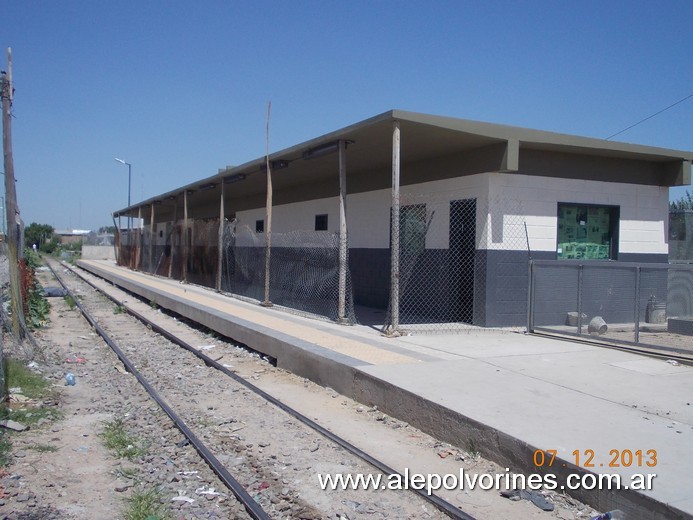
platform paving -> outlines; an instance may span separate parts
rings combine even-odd
[[[80,266],[114,283],[277,359],[276,364],[407,422],[447,442],[478,452],[516,472],[557,474],[559,485],[569,473],[619,473],[627,484],[632,474],[655,473],[652,491],[575,489],[569,493],[600,510],[623,509],[631,519],[693,518],[692,478],[689,471],[693,461],[693,368],[619,350],[513,332],[478,330],[452,335],[416,335],[385,339],[374,327],[346,326],[304,317],[242,301],[209,289],[123,269],[108,261],[79,261]],[[558,451],[553,467],[535,468],[533,454],[536,449]],[[629,450],[635,455],[630,467],[608,467],[614,456],[612,450]],[[594,466],[586,469],[575,466],[576,449],[583,467],[591,450]],[[646,466],[653,461],[647,450],[656,450],[656,466]],[[634,454],[641,449],[641,460]]]

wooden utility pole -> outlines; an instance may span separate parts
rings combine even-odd
[[[5,202],[7,218],[8,259],[11,291],[12,319],[12,329],[15,337],[22,339],[24,335],[23,326],[24,321],[19,262],[20,235],[19,230],[19,211],[17,206],[15,180],[12,152],[11,129],[11,109],[13,98],[11,48],[7,48],[8,71],[1,72],[1,91],[3,118],[3,141],[5,184]]]
[[[273,306],[270,297],[270,267],[271,245],[272,206],[272,187],[271,168],[269,156],[269,128],[271,101],[268,100],[266,126],[266,162],[267,188],[265,229],[266,237],[265,277],[264,300],[261,305],[268,307]]]

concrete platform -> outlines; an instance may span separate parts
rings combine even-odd
[[[110,261],[79,261],[80,266],[114,283],[277,359],[278,365],[367,404],[464,449],[473,447],[485,456],[515,471],[556,474],[560,486],[569,473],[584,473],[588,470],[576,467],[575,450],[583,467],[590,450],[595,454],[589,471],[596,474],[619,473],[627,484],[633,474],[655,473],[652,491],[579,489],[568,493],[600,510],[623,509],[630,518],[654,519],[693,518],[693,496],[688,465],[693,463],[693,368],[616,350],[510,332],[480,331],[454,335],[424,335],[387,339],[369,327],[349,327],[301,317],[247,303],[206,289],[117,267]],[[611,450],[642,452],[629,467],[608,467],[614,457]],[[552,467],[535,468],[532,455],[537,450],[556,450],[559,454]],[[656,450],[656,465],[648,468],[648,450]]]

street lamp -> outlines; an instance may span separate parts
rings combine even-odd
[[[128,209],[131,204],[131,164],[122,159],[118,158],[113,158],[118,162],[128,166]],[[129,215],[128,220],[128,231],[131,227],[131,218]]]

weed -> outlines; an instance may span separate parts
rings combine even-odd
[[[162,503],[162,493],[158,490],[154,489],[145,491],[136,491],[131,496],[126,499],[127,504],[127,508],[123,515],[126,520],[145,520],[153,518],[159,520],[167,520],[171,518],[170,513],[165,503]]]
[[[50,382],[32,371],[22,362],[8,357],[5,361],[5,375],[8,388],[21,388],[21,393],[26,397],[35,401],[51,397],[53,393]],[[56,407],[27,405],[23,408],[21,404],[12,408],[6,407],[0,409],[0,418],[13,420],[28,425],[36,424],[42,419],[55,420],[61,417],[60,411]]]
[[[62,414],[57,409],[44,407],[40,407],[38,408],[18,408],[14,409],[6,408],[0,415],[0,417],[12,420],[29,426],[34,425],[43,419],[54,421],[62,418]]]
[[[7,358],[5,362],[6,379],[8,388],[20,387],[23,393],[26,397],[35,399],[45,397],[50,394],[50,383],[41,376],[31,371],[23,362],[13,359]]]
[[[125,313],[125,309],[124,307],[120,305],[116,305],[114,308],[113,313],[117,315],[117,314],[121,314]]]
[[[125,421],[121,418],[117,418],[104,424],[104,428],[100,435],[103,440],[106,447],[117,457],[132,460],[146,453],[146,449],[142,441],[136,437],[128,433],[125,427]]]
[[[478,445],[475,439],[471,437],[467,439],[466,445],[465,447],[468,454],[473,458],[477,458],[480,454]]]
[[[41,286],[36,278],[35,273],[36,269],[43,263],[38,253],[30,249],[26,249],[23,261],[21,264],[21,270],[22,286],[26,292],[25,307],[25,316],[27,324],[31,329],[36,329],[45,325],[48,320],[50,310],[50,306]]]
[[[11,451],[12,447],[11,443],[9,439],[9,434],[4,432],[0,432],[0,467],[8,467],[11,461]]]
[[[117,470],[117,475],[132,480],[136,478],[138,473],[138,472],[137,468],[122,468],[122,467]]]
[[[39,444],[36,444],[28,446],[28,449],[31,449],[37,451],[41,453],[55,452],[59,449],[56,447],[51,445]]]
[[[70,310],[72,310],[76,307],[76,303],[74,299],[70,295],[66,295],[64,298],[64,299]]]
[[[149,306],[153,309],[155,310],[159,309],[159,304],[158,306],[157,302],[152,300],[152,301],[149,302]]]

